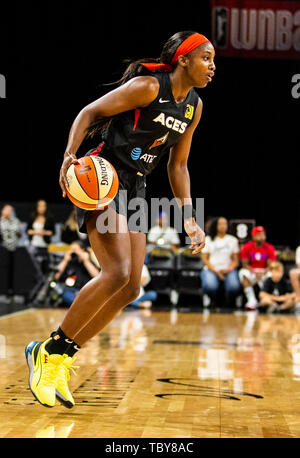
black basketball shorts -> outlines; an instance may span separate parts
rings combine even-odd
[[[129,230],[137,232],[148,232],[148,224],[147,205],[145,201],[146,191],[145,193],[146,183],[146,177],[138,175],[137,173],[125,170],[115,163],[112,158],[100,153],[100,156],[109,161],[115,167],[119,180],[119,188],[114,200],[108,205],[113,208],[114,208],[117,213],[126,216]],[[86,224],[85,225],[86,219],[94,212],[76,207],[79,231],[83,233],[87,233]],[[91,150],[85,155],[89,155],[96,150]]]

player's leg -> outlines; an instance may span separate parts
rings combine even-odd
[[[126,217],[115,213],[117,220],[116,233],[99,233],[96,226],[96,221],[99,214],[95,213],[87,220],[86,224],[91,244],[100,265],[101,271],[99,275],[91,280],[81,289],[67,313],[60,327],[63,332],[69,339],[74,340],[76,335],[82,330],[97,313],[108,299],[114,295],[129,282],[131,269],[131,242],[127,224]],[[120,232],[123,227],[128,229],[124,232]],[[110,208],[105,211],[115,211]]]
[[[67,382],[69,367],[65,367],[64,362],[66,358],[66,350],[73,342],[74,337],[93,317],[107,300],[128,283],[131,270],[131,244],[126,217],[115,213],[117,232],[101,234],[97,232],[96,223],[97,214],[92,214],[88,221],[89,231],[92,237],[98,236],[98,257],[101,267],[101,274],[90,281],[77,295],[60,328],[52,334],[50,338],[43,342],[31,342],[26,348],[26,357],[29,369],[29,385],[32,392],[43,405],[51,406],[55,405],[55,398],[58,378],[64,387],[69,408],[74,405],[73,399],[67,388]],[[106,211],[115,211],[111,208]]]
[[[105,303],[94,317],[74,338],[76,344],[80,346],[96,335],[109,323],[110,323],[120,310],[133,301],[138,295],[140,291],[141,274],[145,258],[146,244],[146,235],[141,232],[129,232],[131,244],[131,270],[129,282]],[[91,246],[100,263],[101,251],[101,245],[98,240],[97,236],[94,232],[90,237]]]
[[[72,367],[75,359],[75,354],[81,346],[95,335],[96,335],[117,315],[119,311],[138,296],[140,288],[141,275],[145,257],[146,237],[144,233],[134,233],[130,232],[132,267],[129,282],[115,294],[104,304],[93,318],[75,337],[75,342],[72,342],[66,352],[67,356],[62,365],[59,373],[56,392],[58,399],[63,402],[66,407],[72,407],[75,403],[68,385],[70,368]],[[102,247],[96,234],[93,231],[90,235],[91,245],[95,254],[101,263],[101,253]]]

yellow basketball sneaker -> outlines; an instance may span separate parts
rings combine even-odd
[[[70,375],[69,371],[72,370],[74,374],[76,374],[75,370],[80,366],[73,366],[73,362],[74,362],[76,358],[75,356],[71,357],[65,354],[64,355],[64,359],[61,365],[60,365],[57,377],[56,395],[61,402],[68,408],[72,408],[75,404],[73,397],[69,389],[68,382],[70,379]]]
[[[29,370],[29,386],[34,396],[43,406],[52,407],[55,405],[56,394],[57,378],[61,365],[64,360],[64,356],[57,354],[50,354],[46,351],[45,347],[51,339],[50,338],[43,342],[33,341],[26,346],[25,353],[26,358]]]

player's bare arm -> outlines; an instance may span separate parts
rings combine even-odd
[[[156,78],[151,76],[140,76],[132,79],[123,85],[113,90],[107,94],[91,103],[82,109],[73,122],[69,135],[67,146],[65,151],[64,158],[60,173],[59,183],[63,193],[63,197],[65,197],[67,184],[66,177],[66,173],[69,167],[73,163],[77,163],[76,154],[79,147],[87,134],[87,129],[95,119],[102,118],[109,118],[126,111],[140,107],[144,107],[148,105],[157,97],[159,89],[159,84]]]
[[[183,205],[192,204],[190,188],[190,177],[188,167],[188,159],[190,152],[191,145],[194,132],[201,119],[203,104],[200,98],[199,99],[193,121],[175,146],[171,148],[167,167],[168,171],[169,181],[175,198],[179,199],[180,204]],[[201,228],[199,227],[194,218],[190,218],[184,220],[184,226],[187,233],[190,237],[192,242],[191,249],[193,249],[193,254],[196,254],[204,248],[205,244],[205,235]]]

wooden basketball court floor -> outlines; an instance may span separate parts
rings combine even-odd
[[[24,347],[31,339],[44,340],[50,331],[56,329],[65,313],[64,309],[28,309],[28,310],[0,318],[0,438],[47,438],[51,437],[88,438],[270,438],[300,437],[300,317],[285,315],[261,315],[255,312],[225,314],[197,313],[181,313],[176,310],[164,311],[123,311],[100,335],[95,337],[79,352],[76,363],[80,366],[76,376],[72,375],[71,385],[76,403],[74,409],[67,409],[58,402],[54,408],[45,408],[35,401],[27,385],[28,372],[24,356]]]

